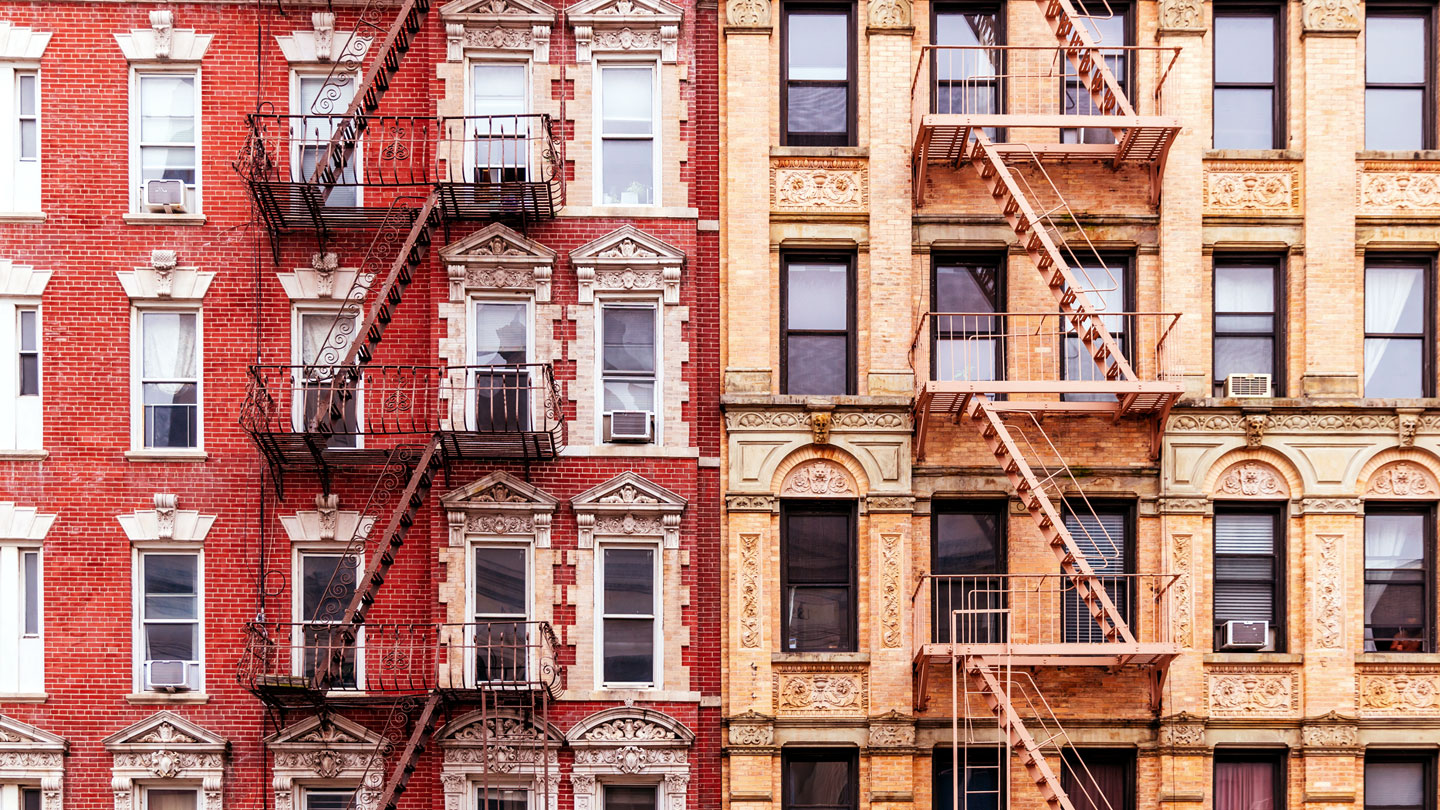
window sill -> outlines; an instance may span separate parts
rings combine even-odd
[[[692,691],[657,689],[601,689],[588,690],[567,689],[561,696],[561,701],[618,701],[699,703],[702,699],[701,692]]]
[[[1363,652],[1356,655],[1356,664],[1411,664],[1440,665],[1440,653],[1425,653]]]
[[[1222,664],[1276,664],[1297,665],[1303,663],[1304,655],[1296,653],[1261,652],[1217,652],[1204,654],[1204,663],[1209,664],[1215,663]]]
[[[126,701],[133,705],[202,705],[209,702],[209,695],[203,692],[184,692],[172,693],[150,692],[140,692],[126,695]]]
[[[42,693],[0,693],[0,703],[11,703],[42,704],[47,702],[50,694],[41,692]]]
[[[672,207],[637,205],[613,205],[575,206],[567,205],[558,213],[558,217],[616,217],[646,219],[698,219],[698,208]]]
[[[1204,151],[1203,159],[1248,160],[1303,160],[1303,152],[1297,150],[1279,149],[1212,149]]]
[[[47,450],[41,449],[26,450],[18,449],[5,449],[0,451],[0,461],[38,461],[46,459],[49,455]]]
[[[788,146],[772,145],[770,149],[770,157],[830,157],[853,158],[868,158],[869,152],[868,147],[858,146]]]
[[[132,450],[125,453],[126,461],[145,463],[152,462],[203,462],[208,460],[208,453],[202,450],[167,450],[146,449],[142,450]]]
[[[132,225],[192,226],[204,225],[206,221],[206,216],[202,214],[127,213],[123,215],[124,223]]]
[[[865,652],[773,652],[772,657],[772,664],[800,664],[805,663],[838,664],[868,664],[870,660],[870,654]]]
[[[7,224],[36,224],[46,222],[46,215],[42,212],[0,212],[0,223]]]
[[[1363,150],[1356,153],[1356,160],[1386,160],[1409,161],[1440,161],[1440,150]]]
[[[699,449],[694,447],[668,448],[652,444],[622,444],[576,445],[567,446],[562,452],[561,456],[598,457],[646,457],[669,458],[699,458]]]

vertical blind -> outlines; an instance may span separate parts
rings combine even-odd
[[[1130,618],[1129,581],[1120,575],[1125,573],[1130,539],[1127,535],[1126,514],[1121,511],[1104,511],[1097,513],[1066,513],[1064,523],[1081,554],[1087,561],[1122,617]],[[1068,577],[1065,582],[1067,589],[1063,597],[1064,639],[1066,643],[1101,643],[1105,641],[1103,630],[1095,621]]]

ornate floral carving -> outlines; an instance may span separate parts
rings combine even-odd
[[[750,724],[734,724],[729,727],[728,732],[729,743],[733,746],[770,746],[773,742],[773,726],[767,723],[763,724]]]
[[[1440,496],[1440,489],[1427,470],[1417,464],[1403,461],[1398,461],[1384,466],[1371,475],[1366,490],[1367,496],[1432,498]]]
[[[626,483],[613,492],[598,499],[598,503],[609,504],[659,504],[660,500],[643,492],[633,484]]]
[[[533,47],[532,35],[530,28],[507,28],[498,26],[487,28],[465,28],[463,41],[465,47],[487,49],[508,49],[527,50]]]
[[[901,534],[881,534],[881,568],[880,572],[881,604],[880,614],[882,647],[890,649],[900,648],[902,643],[901,616],[900,602],[901,598]]]
[[[684,254],[666,243],[632,226],[627,225],[572,251],[570,255],[579,286],[578,299],[582,303],[593,301],[594,290],[660,290],[665,304],[678,304]]]
[[[633,237],[627,237],[617,241],[606,249],[599,251],[596,255],[601,258],[657,258],[660,254],[636,241]]]
[[[773,160],[771,169],[772,209],[778,211],[864,211],[868,204],[868,167],[862,162],[821,158],[778,158]]]
[[[575,765],[590,766],[598,766],[628,774],[639,773],[653,766],[665,766],[682,765],[687,762],[687,752],[680,748],[646,748],[634,745],[616,747],[582,748],[575,752]]]
[[[637,534],[650,535],[658,535],[663,533],[662,518],[641,516],[628,512],[622,515],[598,516],[593,524],[595,533],[608,534],[633,535]]]
[[[809,427],[809,417],[804,411],[776,410],[761,411],[732,411],[726,413],[726,423],[728,429],[804,429]],[[831,430],[857,430],[910,431],[910,423],[904,415],[892,412],[841,412],[832,414]]]
[[[1317,618],[1318,644],[1321,648],[1338,649],[1343,646],[1343,634],[1344,592],[1342,559],[1343,553],[1343,536],[1333,534],[1318,534],[1319,550],[1319,573],[1316,591],[1318,605]]]
[[[517,534],[530,534],[534,532],[534,524],[531,515],[485,514],[471,515],[466,524],[467,533],[500,535]]]
[[[1176,639],[1182,647],[1191,647],[1192,621],[1192,592],[1190,583],[1192,535],[1187,533],[1177,533],[1171,535],[1171,569],[1179,575],[1170,589],[1174,605],[1175,629]]]
[[[726,5],[726,21],[729,26],[740,28],[771,28],[771,3],[767,0],[729,0]]]
[[[1363,512],[1363,503],[1360,499],[1352,498],[1308,498],[1301,501],[1300,510],[1301,514],[1359,514]]]
[[[162,722],[149,732],[129,742],[151,744],[163,744],[167,745],[179,743],[194,743],[199,742],[195,737],[180,730],[174,725],[168,722]]]
[[[867,511],[871,513],[882,512],[912,512],[914,508],[914,498],[910,496],[872,496],[867,497]]]
[[[740,610],[740,643],[742,648],[758,648],[761,642],[760,613],[759,603],[760,597],[759,547],[761,534],[756,533],[741,533],[740,538],[740,561],[739,582]]]
[[[1362,712],[1377,714],[1440,714],[1440,672],[1430,671],[1362,671],[1360,675],[1360,705]]]
[[[1362,167],[1358,188],[1360,209],[1366,214],[1401,214],[1432,213],[1440,209],[1440,172],[1424,170],[1417,166],[1405,166],[1404,170],[1396,171],[1394,164],[1367,164]]]
[[[867,747],[872,748],[906,748],[914,746],[916,738],[915,724],[908,718],[899,717],[896,711],[879,718],[871,721],[868,731]]]
[[[1278,213],[1299,213],[1299,184],[1296,168],[1285,164],[1229,163],[1212,162],[1207,164],[1204,176],[1204,205],[1207,213],[1233,214]]]
[[[594,741],[634,741],[667,742],[677,741],[679,737],[670,729],[663,725],[638,718],[629,717],[617,719],[598,725],[584,733],[579,739]]]
[[[1357,0],[1305,0],[1303,10],[1303,20],[1305,31],[1334,32],[1358,32],[1360,27],[1360,14]]]
[[[775,674],[774,692],[777,715],[842,715],[863,714],[867,706],[865,676],[861,671],[786,671]]]
[[[1161,514],[1205,514],[1210,511],[1211,503],[1208,498],[1178,498],[1171,497],[1159,499],[1158,509]]]
[[[1269,465],[1257,462],[1250,461],[1234,464],[1221,478],[1217,490],[1228,496],[1257,497],[1283,497],[1288,495],[1288,487],[1284,479]]]
[[[813,496],[852,497],[857,495],[854,484],[848,472],[837,463],[824,459],[812,459],[798,465],[788,473],[782,484],[780,495],[785,496]]]
[[[535,286],[533,272],[527,269],[498,267],[488,267],[481,265],[473,265],[466,268],[464,284],[473,288],[512,289],[529,289]]]
[[[1196,747],[1205,746],[1205,727],[1202,723],[1177,722],[1162,724],[1159,731],[1159,743],[1165,746]]]
[[[1253,667],[1237,667],[1210,670],[1207,674],[1210,716],[1245,716],[1286,714],[1296,710],[1298,697],[1297,675],[1294,671],[1281,668]]]
[[[1302,743],[1307,748],[1352,748],[1358,745],[1358,728],[1354,725],[1334,723],[1308,725],[1302,726]]]
[[[909,0],[868,0],[868,25],[872,28],[909,28],[911,24],[911,6]]]
[[[1200,0],[1160,0],[1159,7],[1160,28],[1164,31],[1200,31],[1204,30],[1204,24]]]
[[[769,512],[773,511],[774,502],[772,497],[768,495],[727,495],[726,500],[726,509],[731,512]]]

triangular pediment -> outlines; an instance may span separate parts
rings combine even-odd
[[[28,750],[63,751],[68,747],[68,743],[64,738],[41,729],[0,714],[0,751]]]
[[[642,708],[617,707],[597,712],[579,721],[566,736],[571,746],[588,747],[651,746],[688,746],[695,740],[695,734],[676,719],[661,712]]]
[[[10,21],[0,21],[0,59],[9,62],[37,62],[42,58],[52,36],[51,32],[39,32],[27,27],[14,26]]]
[[[524,22],[553,24],[556,18],[556,11],[554,7],[540,0],[455,0],[441,7],[441,17],[447,21],[506,22]]]
[[[537,508],[553,509],[559,502],[557,498],[505,471],[497,471],[443,496],[441,501],[450,509],[472,509]]]
[[[555,251],[527,237],[500,223],[494,223],[442,249],[441,254],[446,262],[542,263],[551,264],[557,255]]]
[[[637,25],[677,24],[683,16],[683,9],[678,5],[662,0],[584,0],[568,9],[567,18],[572,24]]]
[[[573,498],[571,502],[573,507],[580,509],[611,511],[647,510],[666,511],[683,509],[687,502],[683,497],[631,471],[627,471]]]
[[[222,750],[229,744],[226,739],[168,710],[155,713],[105,738],[102,743],[106,749],[112,751],[169,749],[186,750]]]
[[[381,742],[380,735],[361,725],[344,717],[333,715],[323,715],[310,718],[288,727],[266,739],[266,745],[271,748],[296,748],[307,749],[330,748],[341,749],[352,747],[370,750]]]
[[[631,225],[625,225],[610,233],[577,248],[570,253],[571,261],[576,264],[605,265],[618,265],[656,264],[660,265],[683,264],[685,257],[684,253],[662,240]]]

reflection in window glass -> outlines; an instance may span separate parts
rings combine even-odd
[[[1426,14],[1397,14],[1380,12],[1367,14],[1365,36],[1366,81],[1365,102],[1365,134],[1366,150],[1416,150],[1429,148],[1432,138],[1431,104],[1427,104],[1427,45],[1430,35],[1430,16]]]
[[[601,112],[600,177],[603,204],[650,205],[655,203],[654,153],[655,145],[654,120],[654,66],[604,66],[600,68]]]
[[[1225,378],[1231,374],[1275,374],[1277,369],[1276,308],[1276,292],[1278,269],[1277,264],[1240,261],[1224,261],[1217,259],[1214,270],[1214,377],[1217,393],[1222,392]]]
[[[1433,598],[1425,580],[1429,559],[1429,516],[1422,511],[1388,510],[1367,510],[1365,518],[1365,649],[1369,651],[1392,652],[1425,652],[1430,648],[1430,617]]]
[[[607,548],[603,550],[602,571],[602,678],[605,683],[650,684],[654,683],[656,609],[655,550],[650,548]]]
[[[834,261],[793,259],[785,262],[785,333],[783,341],[786,394],[834,395],[850,393],[851,340],[850,263],[848,259]]]
[[[193,448],[198,446],[199,349],[198,336],[198,313],[188,312],[151,311],[140,313],[141,353],[139,365],[143,415],[143,443],[147,448]]]
[[[1383,265],[1366,267],[1365,278],[1364,396],[1373,398],[1414,397],[1425,396],[1424,351],[1427,329],[1425,294],[1428,266],[1418,265]]]
[[[851,65],[850,60],[850,11],[790,7],[786,11],[786,28],[785,143],[789,145],[846,145],[850,142],[849,124],[851,113],[849,106]]]
[[[1213,144],[1216,149],[1271,149],[1280,147],[1275,130],[1279,97],[1277,62],[1279,19],[1275,12],[1255,11],[1222,11],[1217,9],[1214,21],[1214,59],[1215,71],[1213,97]]]

